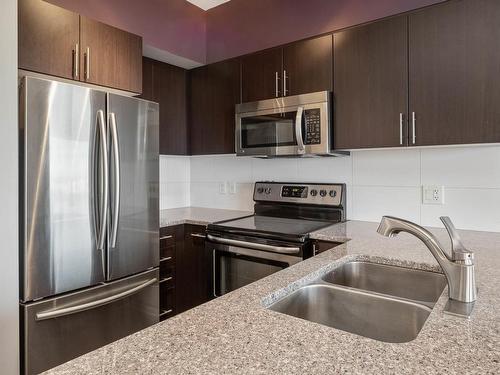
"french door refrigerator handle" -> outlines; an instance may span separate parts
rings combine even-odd
[[[112,248],[116,247],[119,220],[120,198],[120,156],[118,138],[116,119],[116,114],[112,112],[109,114],[112,148],[113,157],[114,163],[114,180],[113,203],[112,221],[111,236],[111,246]]]
[[[295,129],[296,136],[298,148],[298,152],[300,153],[304,153],[305,151],[305,147],[302,134],[302,123],[303,111],[303,107],[298,107],[296,116]]]
[[[35,321],[39,321],[46,320],[77,313],[102,306],[116,301],[127,297],[134,294],[147,287],[157,282],[157,278],[153,278],[139,285],[127,290],[111,296],[97,300],[69,307],[53,310],[36,313]]]
[[[107,152],[108,148],[107,141],[107,135],[103,110],[98,110],[97,115],[100,139],[101,152],[99,153],[102,165],[103,173],[103,186],[102,197],[98,197],[101,204],[100,211],[101,215],[100,222],[100,227],[97,236],[97,246],[98,250],[104,250],[104,245],[105,245],[108,210],[109,181],[108,155]]]

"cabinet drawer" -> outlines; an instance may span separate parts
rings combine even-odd
[[[160,235],[160,249],[162,249],[171,246],[175,246],[176,237],[175,233],[167,233],[169,234],[164,234]]]
[[[173,285],[175,280],[175,268],[173,265],[169,265],[164,263],[165,264],[160,264],[160,282],[161,284],[166,283],[170,285]]]
[[[169,286],[165,284],[160,284],[160,309],[159,313],[160,317],[160,320],[164,320],[174,315],[175,315],[175,288]]]
[[[160,245],[160,264],[166,263],[167,264],[173,264],[175,256],[175,251],[176,247],[175,246],[161,247]]]

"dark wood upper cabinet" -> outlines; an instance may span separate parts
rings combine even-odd
[[[277,48],[253,54],[242,57],[241,62],[241,75],[242,97],[242,102],[250,102],[264,99],[268,99],[283,96],[282,87],[282,48]]]
[[[407,29],[407,16],[400,16],[353,28],[334,34],[334,119],[334,144],[336,149],[347,149],[377,147],[407,146],[407,100],[408,96]]]
[[[500,67],[500,51],[498,47],[500,38],[500,0],[454,0],[413,13],[409,17],[410,111],[415,113],[415,145],[431,145],[500,142],[500,83],[499,79]]]
[[[190,116],[190,129],[191,151],[192,155],[209,154],[223,154],[234,153],[235,133],[235,105],[240,103],[240,62],[236,59],[232,59],[194,69],[189,72],[190,90],[189,112]]]
[[[187,118],[187,70],[165,63],[144,57],[142,65],[143,67],[143,91],[141,98],[153,101],[159,103],[160,114],[159,145],[160,154],[167,155],[185,155],[189,154],[189,136]]]
[[[79,79],[75,74],[75,61],[79,40],[79,15],[41,0],[18,0],[18,42],[19,46],[18,53],[18,64],[19,68],[69,79]]]
[[[321,37],[305,40],[288,45],[283,48],[283,78],[284,80],[283,91],[284,96],[304,94],[321,91],[332,91],[333,53],[332,35],[326,35]]]
[[[142,92],[142,38],[136,35],[96,21],[80,15],[81,65],[83,69],[83,81],[96,84],[120,89],[138,93]]]
[[[185,69],[160,62],[155,62],[153,71],[154,89],[153,100],[159,103],[160,109],[160,154],[169,155],[185,155],[189,153],[189,138],[187,118],[187,72]]]
[[[143,56],[142,65],[142,93],[139,97],[146,100],[154,101],[153,94],[153,72],[155,60]]]

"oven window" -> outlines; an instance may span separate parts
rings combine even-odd
[[[288,112],[281,114],[273,114],[241,118],[241,136],[242,148],[274,147],[277,146],[292,146],[297,144],[295,133],[295,124],[296,112]]]
[[[229,253],[217,251],[215,260],[217,293],[218,295],[222,295],[249,284],[288,267],[288,263],[267,260]]]

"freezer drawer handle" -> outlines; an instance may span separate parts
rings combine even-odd
[[[157,282],[157,278],[153,278],[135,287],[125,291],[112,296],[107,297],[102,299],[78,305],[60,309],[36,313],[36,321],[40,321],[59,317],[77,313],[102,306],[116,301],[127,297],[134,294],[147,287]]]
[[[211,241],[222,244],[248,248],[267,251],[284,254],[295,254],[300,252],[300,247],[281,247],[263,244],[224,238],[214,236],[209,234],[207,238]]]

